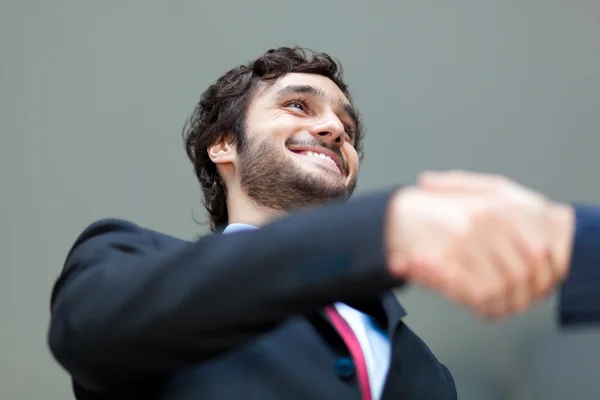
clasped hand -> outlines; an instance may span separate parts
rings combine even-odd
[[[496,320],[525,310],[550,293],[552,289],[564,279],[568,272],[573,235],[573,210],[569,205],[557,203],[502,176],[479,174],[461,171],[423,173],[419,178],[416,186],[400,190],[391,200],[387,221],[387,249],[389,270],[395,277],[428,287],[488,319]]]

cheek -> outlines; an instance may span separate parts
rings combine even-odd
[[[255,135],[263,137],[270,136],[282,136],[292,128],[295,122],[294,117],[284,113],[278,112],[271,112],[269,113],[255,114],[252,118],[247,120],[247,129],[255,134]]]
[[[347,146],[345,150],[346,160],[346,161],[351,172],[356,173],[357,173],[359,166],[359,158],[357,152],[354,148],[354,147],[348,144],[344,145]]]
[[[271,115],[271,120],[273,124],[278,126],[283,129],[292,130],[306,128],[310,125],[312,119],[304,115],[300,115],[296,113],[290,111],[282,110],[278,110]]]
[[[258,137],[263,140],[268,140],[278,142],[284,142],[294,131],[294,124],[287,119],[283,118],[278,118],[280,119],[272,120],[266,123],[256,124],[254,128],[254,134]]]

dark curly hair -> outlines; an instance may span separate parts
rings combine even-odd
[[[242,65],[227,72],[203,93],[191,116],[187,119],[183,132],[183,136],[187,153],[192,162],[203,193],[203,203],[209,214],[211,231],[221,230],[228,222],[228,214],[226,206],[226,187],[218,173],[215,164],[210,160],[207,150],[209,146],[222,140],[228,140],[243,148],[246,110],[258,84],[262,82],[268,85],[273,84],[278,79],[289,73],[309,73],[322,75],[332,80],[351,101],[347,86],[343,81],[341,64],[327,54],[319,53],[300,47],[283,47],[269,50],[262,56],[246,65]],[[362,159],[362,127],[359,122],[355,137],[355,148]]]

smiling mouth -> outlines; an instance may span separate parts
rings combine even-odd
[[[314,152],[310,151],[293,151],[289,150],[294,154],[301,157],[306,160],[316,164],[321,165],[338,173],[344,175],[340,169],[335,161],[330,157],[321,153]]]

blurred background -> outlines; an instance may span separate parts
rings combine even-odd
[[[0,215],[0,399],[73,399],[67,374],[53,361],[46,343],[50,292],[71,244],[86,225],[101,217],[120,217],[187,240],[206,231],[191,218],[203,219],[199,188],[183,147],[180,130],[203,90],[226,70],[260,56],[267,48],[297,44],[330,53],[343,63],[350,88],[367,125],[366,154],[359,181],[359,193],[413,181],[421,169],[462,168],[504,174],[560,200],[600,203],[600,6],[597,0],[372,1],[351,3],[342,0],[289,2],[271,1],[81,1],[1,0],[0,5]],[[445,302],[438,295],[412,287],[397,292],[409,314],[407,321],[451,370],[456,380],[460,399],[600,399],[600,329],[561,330],[557,328],[554,297],[521,316],[499,324],[488,324]]]

